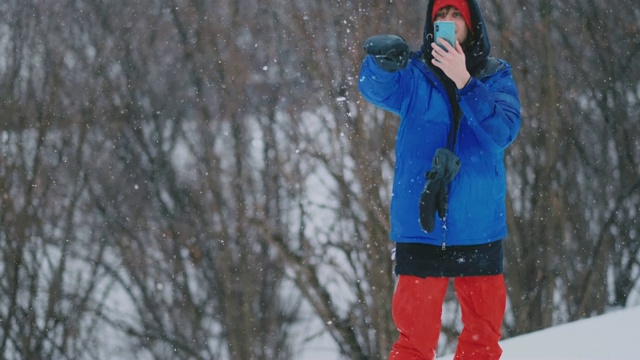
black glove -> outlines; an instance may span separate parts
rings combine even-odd
[[[442,200],[443,196],[446,204],[446,186],[443,179],[428,179],[431,174],[429,171],[427,174],[427,181],[420,197],[420,225],[423,230],[428,233],[432,232],[435,226],[435,215],[437,210],[441,214],[446,213],[446,208],[442,209]]]
[[[398,35],[384,34],[370,37],[365,41],[364,48],[365,52],[373,57],[377,65],[384,70],[390,72],[394,72],[405,68],[408,62],[410,50],[404,39]]]
[[[461,164],[459,159],[454,153],[447,149],[443,148],[438,148],[432,162],[432,169],[425,174],[427,180],[420,198],[420,205],[419,203],[420,214],[419,218],[422,229],[426,232],[432,232],[435,226],[435,216],[436,211],[442,220],[445,217],[448,209],[448,183],[452,181],[459,171]]]

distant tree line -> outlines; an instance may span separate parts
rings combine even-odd
[[[0,357],[7,359],[293,359],[321,331],[331,336],[344,359],[384,359],[397,335],[390,314],[394,282],[388,215],[398,118],[369,105],[356,91],[364,38],[379,33],[400,33],[416,50],[420,44],[427,1],[217,0],[67,0],[57,1],[5,0],[0,5]],[[492,54],[512,63],[522,102],[523,128],[507,155],[509,237],[506,242],[506,274],[510,300],[503,333],[509,337],[638,303],[640,295],[640,142],[640,5],[634,0],[603,1],[489,0],[481,2],[492,39]],[[445,320],[442,350],[453,349],[460,322],[458,317]],[[458,313],[452,292],[445,306]]]

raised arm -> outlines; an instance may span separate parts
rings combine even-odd
[[[363,61],[359,76],[359,89],[363,96],[371,103],[389,111],[399,114],[400,110],[402,97],[400,84],[403,80],[403,74],[402,70],[406,68],[409,60],[410,50],[404,39],[400,36],[383,34],[370,37],[365,41],[364,48],[367,55]]]

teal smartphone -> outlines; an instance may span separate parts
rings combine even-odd
[[[455,26],[454,22],[448,21],[435,21],[434,24],[434,39],[437,45],[439,43],[438,39],[442,38],[446,40],[451,46],[455,48]]]

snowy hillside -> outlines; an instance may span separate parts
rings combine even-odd
[[[607,314],[554,327],[502,341],[503,353],[502,360],[628,360],[640,360],[640,306],[611,312]],[[300,357],[305,360],[317,360],[340,359],[334,347],[327,345],[330,339],[326,339],[325,346],[320,346],[309,349]],[[453,354],[438,357],[437,360],[453,360]]]
[[[538,359],[545,359],[558,360],[562,359],[609,360],[621,360],[640,359],[640,306],[616,311],[607,314],[562,325],[502,341],[503,353],[502,360],[521,359],[531,360]],[[438,360],[452,360],[453,355],[439,357]]]

